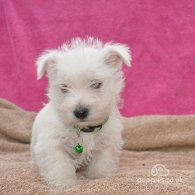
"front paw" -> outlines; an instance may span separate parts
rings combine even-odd
[[[72,187],[74,187],[74,186],[79,184],[80,183],[79,180],[70,178],[65,178],[67,179],[53,180],[48,181],[48,185],[53,189],[56,191],[64,191]]]
[[[113,176],[115,174],[116,170],[112,169],[113,170],[101,170],[93,169],[95,170],[91,169],[88,169],[87,171],[86,169],[85,176],[91,179],[96,179],[100,178],[109,177]]]

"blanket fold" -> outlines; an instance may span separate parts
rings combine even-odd
[[[16,108],[14,106],[12,110],[11,107],[0,108],[0,133],[10,138],[20,142],[29,143],[30,141],[30,132],[34,118],[36,115],[35,113],[27,112],[24,111]]]
[[[125,128],[123,132],[124,143],[124,150],[122,151],[119,172],[113,177],[90,180],[79,174],[77,175],[83,183],[61,193],[55,192],[47,186],[39,175],[38,170],[29,163],[30,159],[29,145],[32,125],[37,113],[25,111],[17,106],[5,100],[0,99],[0,188],[0,194],[6,195],[7,194],[21,195],[34,194],[46,194],[50,195],[61,194],[71,195],[76,194],[102,194],[106,195],[111,194],[121,195],[126,194],[195,194],[195,115],[177,116],[145,116],[128,118],[124,118],[124,124]]]
[[[131,150],[137,150],[154,149],[167,147],[174,146],[172,147],[182,146],[180,147],[189,146],[195,146],[195,116],[193,115],[178,116],[174,115],[170,116],[157,116],[152,115],[150,116],[143,116],[139,117],[127,118],[124,121],[124,130],[123,135],[125,142],[124,148]]]

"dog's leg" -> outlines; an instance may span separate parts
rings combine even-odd
[[[112,148],[108,148],[101,151],[96,151],[94,155],[92,160],[88,166],[86,170],[86,176],[90,178],[99,178],[108,176],[112,176],[116,171],[118,167],[119,161],[119,156],[118,158],[119,152],[120,151],[117,151]]]
[[[46,140],[45,143],[42,139],[41,143],[39,142],[35,145],[34,149],[35,153],[35,159],[39,167],[41,175],[43,176],[48,183],[48,184],[57,189],[64,189],[73,186],[77,183],[75,168],[72,163],[70,158],[66,152],[64,151],[54,142]]]

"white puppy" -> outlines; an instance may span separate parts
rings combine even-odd
[[[121,132],[123,128],[120,114],[118,108],[120,101],[120,93],[123,87],[123,74],[121,70],[122,64],[130,65],[130,57],[129,50],[125,45],[109,43],[105,44],[96,39],[90,37],[85,40],[79,38],[73,39],[70,43],[66,43],[56,50],[49,50],[39,57],[37,61],[37,72],[39,80],[47,71],[49,83],[48,95],[49,99],[49,103],[40,111],[35,120],[32,132],[31,149],[33,161],[38,165],[40,173],[48,183],[50,185],[59,189],[64,189],[77,183],[76,172],[79,168],[84,167],[86,176],[92,178],[97,178],[110,176],[116,171],[119,161],[119,154],[122,144]]]

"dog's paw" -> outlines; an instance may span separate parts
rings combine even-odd
[[[75,179],[65,179],[67,180],[53,181],[49,181],[48,183],[49,187],[50,187],[54,190],[59,192],[64,191],[79,184],[80,183],[79,180]]]
[[[95,170],[97,171],[87,171],[83,174],[88,178],[93,179],[97,179],[106,177],[110,177],[114,175],[114,172],[104,171],[99,171]]]

